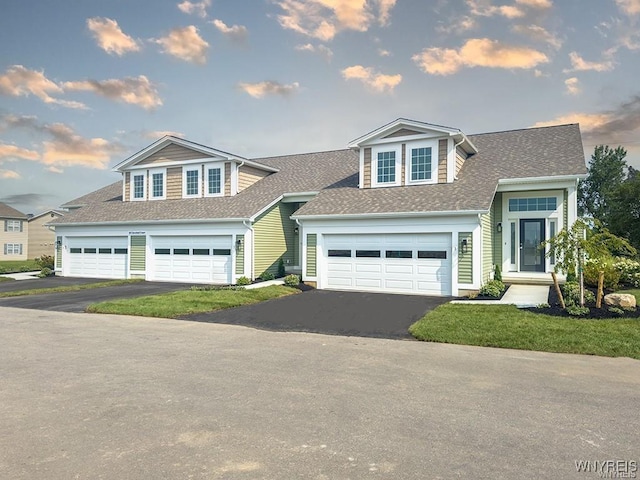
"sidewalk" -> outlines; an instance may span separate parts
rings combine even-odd
[[[4,274],[0,275],[0,277],[13,278],[11,279],[18,280],[32,280],[37,278],[40,273],[40,271],[32,271],[30,272],[23,272],[8,274]]]
[[[546,304],[548,301],[549,286],[545,285],[511,285],[507,291],[500,300],[455,300],[450,303],[469,304],[496,305],[512,304],[519,308],[528,308],[535,307],[542,304]]]

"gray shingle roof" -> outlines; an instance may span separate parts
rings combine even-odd
[[[117,182],[66,204],[71,205],[87,205],[51,222],[57,224],[120,222],[245,219],[252,218],[285,193],[320,192],[318,196],[304,205],[295,215],[303,216],[449,212],[458,211],[485,211],[489,209],[498,184],[498,180],[584,174],[586,170],[582,145],[578,124],[508,131],[468,136],[480,152],[467,160],[454,183],[371,189],[358,189],[359,156],[353,150],[342,150],[256,159],[252,161],[280,169],[233,197],[224,197],[138,202],[122,202],[122,182]]]
[[[4,203],[0,202],[0,218],[23,219],[27,219],[26,215],[12,207]]]

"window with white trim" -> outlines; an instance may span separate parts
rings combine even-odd
[[[131,199],[140,201],[141,200],[145,200],[146,194],[146,175],[143,171],[142,173],[132,173],[131,186]]]
[[[5,220],[5,229],[3,229],[7,232],[21,232],[23,229],[22,221],[20,220]]]
[[[202,167],[199,165],[195,167],[184,167],[183,172],[183,197],[201,197],[200,184],[200,174]]]
[[[206,174],[205,181],[206,179],[205,192],[205,196],[220,196],[224,195],[223,184],[224,186],[224,169],[222,165],[217,165],[213,166],[205,166]]]
[[[4,254],[7,255],[20,255],[22,254],[23,244],[7,243],[5,244],[4,245]]]
[[[432,148],[428,147],[410,148],[410,181],[417,181],[432,180]]]
[[[392,183],[396,182],[396,151],[388,151],[386,152],[378,152],[377,157],[377,184]]]
[[[166,174],[165,170],[156,170],[150,172],[151,180],[151,199],[166,199]]]

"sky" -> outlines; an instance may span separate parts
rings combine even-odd
[[[23,212],[38,214],[120,179],[111,168],[167,133],[249,158],[346,148],[350,141],[400,117],[457,128],[469,134],[580,122],[587,161],[597,144],[625,147],[629,165],[640,166],[640,0],[81,0],[4,0],[0,24],[0,200]]]

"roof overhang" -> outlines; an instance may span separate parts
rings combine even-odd
[[[346,214],[302,215],[294,215],[290,217],[295,220],[340,220],[363,219],[372,219],[401,218],[399,217],[409,218],[451,216],[474,216],[489,213],[489,210],[458,210],[456,211],[413,212],[396,212],[374,213]]]
[[[249,218],[221,218],[217,219],[179,219],[157,220],[116,221],[92,222],[77,222],[55,223],[48,223],[44,226],[63,227],[88,226],[114,226],[121,225],[123,226],[138,225],[142,226],[150,224],[187,224],[226,223],[240,223],[249,221]]]

